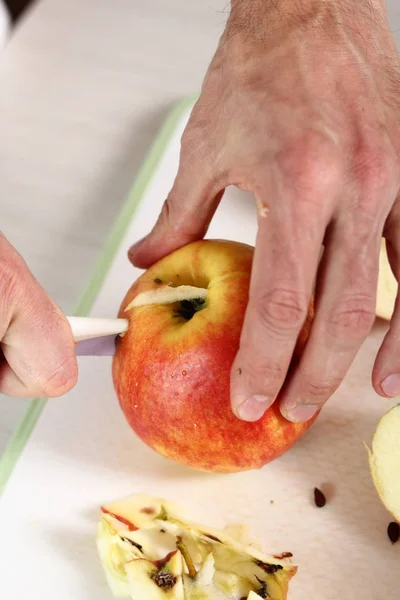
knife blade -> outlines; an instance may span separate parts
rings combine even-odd
[[[105,336],[84,340],[79,341],[76,346],[75,351],[77,356],[113,356],[116,348],[115,343],[118,336],[111,335]]]

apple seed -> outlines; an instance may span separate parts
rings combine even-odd
[[[141,553],[143,549],[143,546],[137,543],[132,540],[128,539],[130,538],[121,537],[122,541],[126,542],[137,548]]]
[[[326,503],[326,499],[325,496],[321,490],[317,488],[315,488],[314,491],[314,497],[315,505],[319,508],[320,508],[324,507]]]
[[[387,531],[388,535],[389,538],[392,543],[393,544],[397,543],[400,538],[400,525],[396,522],[391,522],[388,527]]]
[[[281,565],[271,564],[266,563],[257,560],[256,562],[255,560],[255,564],[268,574],[273,574],[280,570],[284,569]]]
[[[160,588],[168,590],[173,588],[177,582],[177,578],[171,574],[168,570],[164,569],[160,569],[159,571],[155,571],[151,576],[152,579],[156,584]]]

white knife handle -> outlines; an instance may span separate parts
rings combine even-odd
[[[129,322],[127,319],[112,319],[100,318],[78,317],[67,317],[72,330],[73,335],[75,342],[111,335],[116,335],[124,333],[128,330]]]

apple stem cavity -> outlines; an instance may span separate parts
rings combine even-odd
[[[197,571],[195,567],[192,559],[185,544],[184,543],[181,536],[178,536],[176,545],[178,550],[180,551],[186,564],[188,571],[189,576],[191,579],[195,579],[197,575]]]
[[[193,318],[194,314],[204,309],[205,307],[205,299],[201,298],[197,298],[190,300],[182,300],[178,309],[177,310],[177,314],[182,317],[187,321]]]

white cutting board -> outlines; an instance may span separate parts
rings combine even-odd
[[[386,529],[390,519],[377,497],[371,483],[363,440],[370,442],[378,418],[391,404],[375,395],[370,385],[372,363],[385,327],[378,324],[361,351],[346,381],[307,436],[283,457],[261,470],[234,475],[199,474],[177,465],[159,456],[142,444],[129,429],[120,411],[113,389],[109,358],[81,358],[79,385],[64,398],[48,401],[0,500],[2,517],[0,544],[0,598],[39,600],[110,600],[110,595],[98,562],[94,540],[99,504],[138,491],[177,500],[191,510],[193,518],[217,526],[235,521],[247,523],[263,542],[266,550],[293,552],[300,569],[291,587],[289,600],[398,600],[400,591],[400,544],[392,546],[387,538]],[[97,316],[114,316],[126,290],[139,273],[126,259],[127,247],[149,230],[173,181],[178,165],[179,139],[188,115],[187,110],[179,109],[159,138],[95,275],[98,284],[108,262],[112,263],[90,314]],[[253,243],[256,231],[254,206],[250,196],[229,190],[212,224],[208,237],[223,237]],[[115,256],[111,259],[117,236],[129,215],[160,151],[162,156]],[[312,499],[315,485],[327,491],[328,503],[324,509],[316,509]]]

